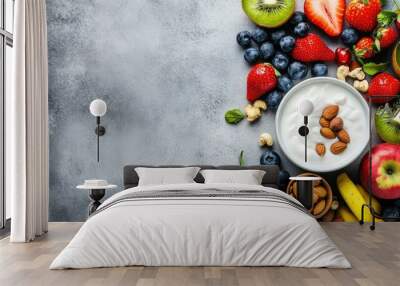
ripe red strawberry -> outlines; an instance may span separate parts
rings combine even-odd
[[[383,72],[374,76],[371,80],[368,91],[368,95],[371,96],[372,103],[384,103],[388,102],[395,97],[400,93],[400,80],[388,73]],[[382,98],[373,97],[379,95],[384,95],[388,97]]]
[[[322,29],[326,34],[332,37],[340,36],[343,28],[344,15],[346,4],[346,0],[305,0],[304,5],[304,12],[309,20],[315,25]]]
[[[351,63],[352,58],[352,54],[349,48],[337,48],[335,51],[336,61],[337,65],[348,65],[348,67]]]
[[[295,46],[291,53],[292,58],[299,61],[303,62],[326,61],[333,61],[335,58],[335,53],[331,50],[328,47],[322,39],[318,35],[310,33],[305,37],[296,39]]]
[[[377,16],[381,10],[381,0],[351,0],[347,6],[346,10],[345,15],[346,20],[350,26],[358,30],[365,32],[370,32],[376,27],[377,23]]]
[[[367,59],[373,57],[375,53],[374,46],[375,48],[374,41],[371,37],[363,37],[355,44],[354,49],[355,55],[359,58],[363,59]]]
[[[248,74],[247,79],[247,99],[252,102],[264,95],[266,93],[274,90],[277,84],[277,78],[275,70],[270,64],[265,63],[261,63],[252,67],[252,68]]]
[[[387,48],[394,44],[398,38],[398,34],[396,28],[392,26],[388,27],[380,27],[376,32],[376,36],[375,34],[376,41],[375,43],[378,49],[378,50],[382,48]]]

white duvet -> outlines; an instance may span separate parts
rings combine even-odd
[[[295,200],[279,190],[260,186],[231,184],[183,184],[132,188],[116,194],[108,199],[99,207],[104,209],[88,219],[68,245],[51,264],[50,269],[108,267],[135,265],[158,266],[278,266],[351,268],[350,264],[341,252],[327,235],[316,220],[293,206],[272,200],[265,200],[260,198],[208,197],[157,198],[122,201],[112,204],[116,200],[135,192],[179,190],[206,191],[211,188],[221,191],[260,190],[287,200]]]

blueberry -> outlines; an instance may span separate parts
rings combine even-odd
[[[304,13],[299,11],[296,11],[293,15],[290,20],[290,25],[291,23],[294,27],[295,26],[300,23],[303,22],[305,22],[307,19]]]
[[[255,63],[256,63],[260,56],[260,53],[258,49],[256,48],[249,48],[245,50],[244,55],[244,59],[251,65]]]
[[[261,155],[260,160],[260,164],[263,165],[276,165],[280,166],[281,162],[281,158],[280,158],[279,154],[272,150],[267,150]]]
[[[260,45],[265,42],[268,38],[268,33],[264,30],[260,28],[258,28],[252,32],[251,36],[254,41],[255,42]]]
[[[341,39],[343,43],[349,46],[351,46],[355,44],[358,40],[359,39],[359,35],[357,31],[355,29],[351,28],[345,28],[342,33],[341,35]]]
[[[305,78],[308,72],[308,66],[300,62],[294,61],[296,62],[293,62],[289,65],[288,72],[289,75],[292,80],[299,80]]]
[[[294,37],[289,35],[290,36],[285,36],[281,38],[279,44],[282,51],[287,53],[291,52],[294,47],[295,43],[295,39]]]
[[[281,52],[276,52],[276,53],[272,60],[272,65],[277,69],[280,71],[282,71],[286,70],[289,64],[289,60],[288,56]]]
[[[267,60],[271,58],[274,54],[275,53],[275,49],[272,43],[268,42],[264,42],[260,47],[260,57],[265,60]]]
[[[239,33],[238,33],[236,38],[237,42],[241,47],[246,48],[250,47],[251,45],[251,33],[247,31],[243,31]]]
[[[278,82],[277,86],[280,91],[285,92],[289,91],[294,85],[293,81],[288,77],[285,75],[283,75],[278,78]]]
[[[266,99],[268,108],[272,110],[276,110],[278,107],[282,99],[282,95],[277,91],[273,91],[269,93],[268,92]]]
[[[286,32],[283,30],[277,30],[271,33],[271,39],[274,45],[278,45],[280,40],[280,39],[286,35]]]
[[[311,72],[312,76],[326,76],[328,73],[328,66],[326,64],[322,63],[315,63],[312,67]]]
[[[309,24],[305,22],[302,22],[298,24],[294,27],[293,33],[297,36],[301,37],[305,37],[310,31],[310,26]]]

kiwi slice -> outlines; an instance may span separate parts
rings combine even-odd
[[[278,27],[282,25],[290,19],[295,10],[296,2],[295,0],[242,0],[242,6],[244,11],[251,20],[256,24],[263,27],[269,28],[273,28]]]
[[[389,143],[396,144],[400,144],[400,102],[396,102],[391,105],[387,104],[383,107],[378,108],[375,114],[375,125],[377,133],[382,140]]]

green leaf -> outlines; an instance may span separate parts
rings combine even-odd
[[[237,124],[244,119],[245,116],[241,110],[236,108],[237,109],[232,109],[227,111],[225,114],[225,121],[230,124]]]
[[[239,156],[239,164],[240,166],[244,166],[245,164],[244,156],[244,152],[242,149]]]
[[[363,67],[364,72],[369,75],[372,76],[387,69],[387,63],[377,63],[369,62],[371,63],[364,64]]]
[[[379,26],[385,27],[391,25],[397,16],[398,15],[394,12],[389,10],[383,10],[385,11],[381,11],[377,16],[377,21]]]

